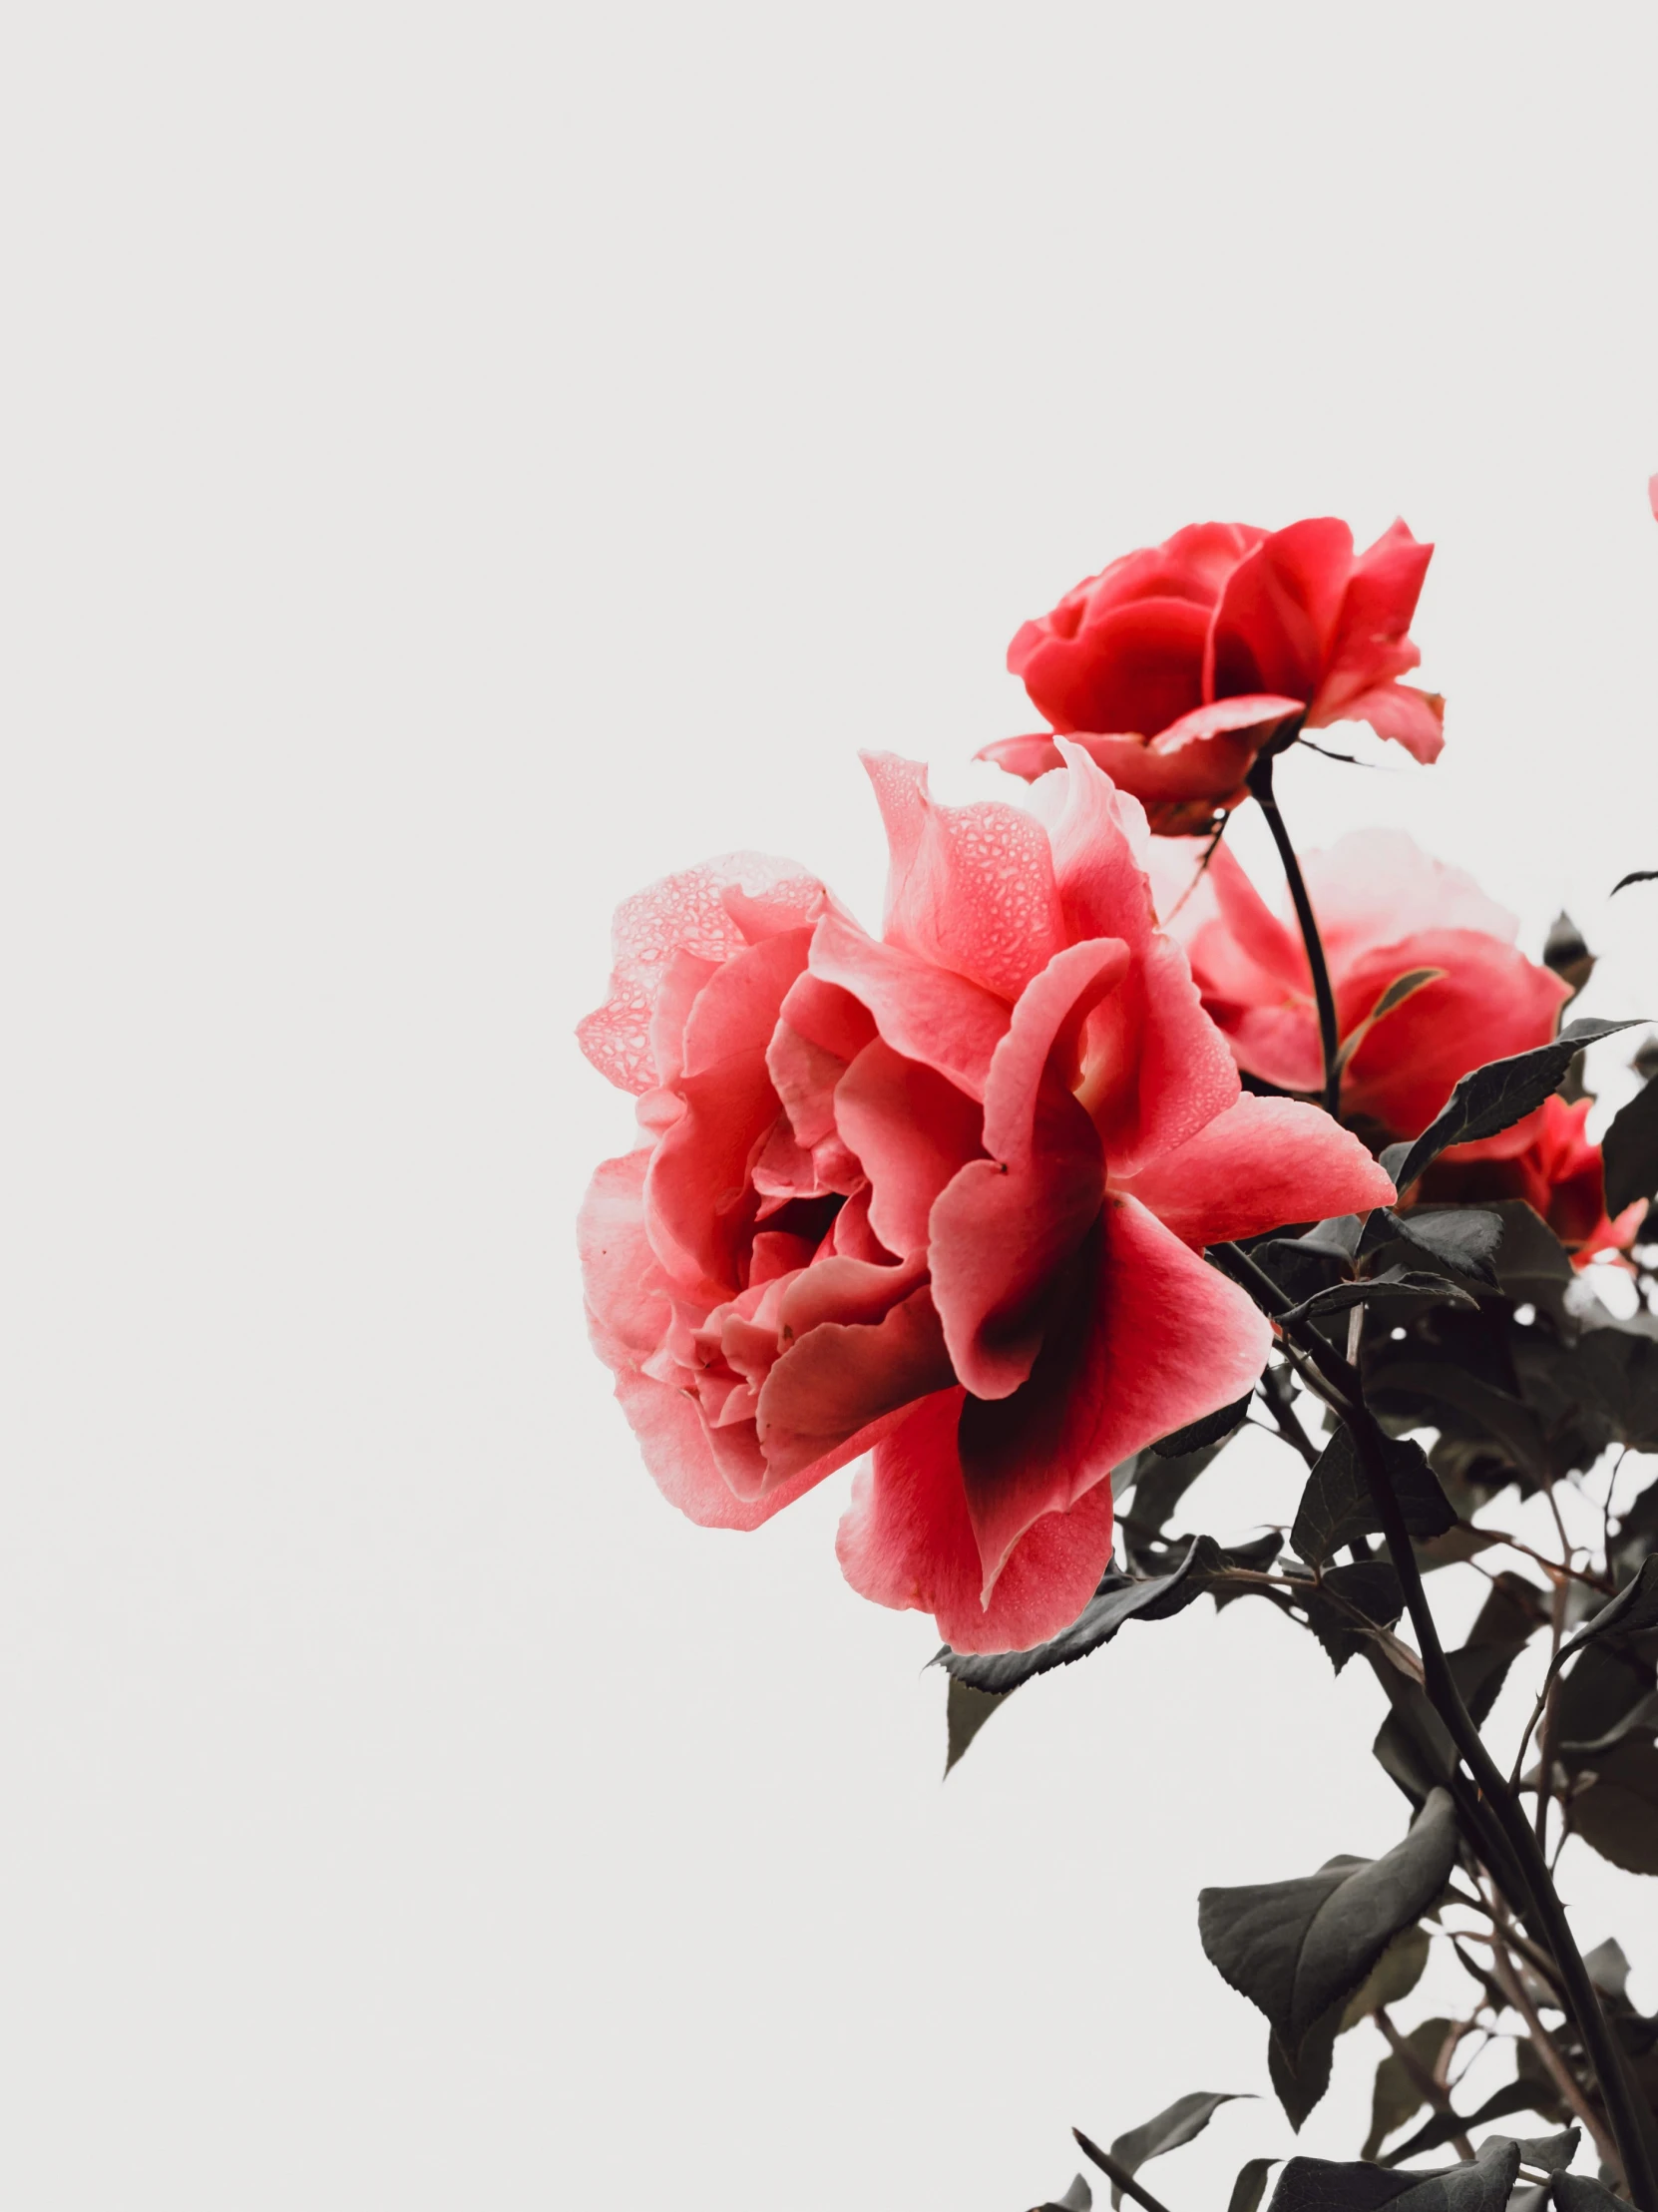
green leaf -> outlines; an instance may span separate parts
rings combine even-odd
[[[1343,1071],[1376,1024],[1426,985],[1443,977],[1448,972],[1442,968],[1423,967],[1408,971],[1393,980],[1380,995],[1369,1013],[1342,1042],[1336,1060],[1337,1071]]]
[[[1590,1043],[1636,1025],[1633,1021],[1610,1022],[1582,1020],[1568,1024],[1550,1044],[1488,1064],[1460,1079],[1445,1108],[1415,1141],[1394,1145],[1382,1154],[1382,1165],[1403,1192],[1446,1147],[1494,1135],[1537,1107],[1559,1084],[1577,1053]]]
[[[1345,2163],[1303,2158],[1292,2159],[1286,2166],[1267,2212],[1378,2212],[1386,2204],[1401,2212],[1504,2212],[1519,2168],[1518,2145],[1502,2137],[1492,2137],[1480,2146],[1475,2160],[1429,2174],[1390,2171],[1365,2162]]]
[[[1397,1574],[1388,1560],[1375,1558],[1327,1568],[1320,1580],[1296,1591],[1294,1600],[1305,1612],[1310,1626],[1338,1672],[1373,1639],[1364,1628],[1364,1620],[1391,1629],[1404,1611],[1404,1593]]]
[[[1594,1760],[1594,1783],[1573,1796],[1568,1807],[1569,1827],[1607,1861],[1634,1874],[1658,1875],[1658,1747],[1649,1741],[1627,1740]]]
[[[1092,2212],[1093,2198],[1091,2189],[1085,2178],[1078,2173],[1061,2198],[1047,2202],[1036,2208],[1035,2212]]]
[[[1257,2212],[1271,2169],[1279,2160],[1269,2157],[1251,2159],[1238,2171],[1226,2212]]]
[[[1557,2212],[1631,2212],[1628,2203],[1617,2196],[1599,2180],[1586,2176],[1562,2172],[1554,2176],[1551,2183],[1553,2202]]]
[[[1579,2126],[1571,2125],[1547,2136],[1518,2138],[1521,2164],[1550,2175],[1569,2168],[1582,2138]]]
[[[1190,2141],[1205,2128],[1220,2105],[1245,2093],[1229,2092],[1193,2092],[1183,2096],[1153,2118],[1116,2138],[1110,2145],[1110,2154],[1130,2175],[1148,2161]],[[1121,2203],[1121,2188],[1113,2182],[1111,2193],[1113,2212]]]
[[[1333,2005],[1313,2024],[1292,2057],[1274,2031],[1268,2035],[1268,2070],[1270,2083],[1292,2127],[1297,2133],[1329,2087],[1340,2008]]]
[[[1573,996],[1579,994],[1589,979],[1596,964],[1596,957],[1590,952],[1580,931],[1566,912],[1561,911],[1550,926],[1542,952],[1543,964],[1569,985]]]
[[[1521,2112],[1551,2112],[1557,2107],[1557,2095],[1550,2095],[1552,2083],[1542,2084],[1526,2075],[1502,2085],[1469,2114],[1434,2113],[1418,2130],[1388,2153],[1389,2164],[1398,2166],[1408,2159],[1445,2146],[1457,2134],[1467,2134],[1473,2127]],[[1530,2050],[1528,2042],[1519,2048]]]
[[[1384,2142],[1420,2110],[1427,2100],[1401,2053],[1391,2050],[1378,2063],[1373,2089],[1371,2128],[1360,2155],[1369,2161],[1379,2157]],[[1434,2017],[1420,2024],[1404,2037],[1405,2043],[1424,2071],[1432,2075],[1452,2023],[1445,2017]]]
[[[1202,1572],[1222,1565],[1224,1556],[1212,1538],[1194,1536],[1179,1565],[1165,1575],[1138,1579],[1110,1569],[1075,1622],[1047,1642],[1032,1649],[999,1653],[958,1653],[946,1646],[935,1659],[955,1679],[978,1689],[1007,1693],[1039,1674],[1082,1658],[1112,1638],[1127,1620],[1168,1618],[1202,1593]]]
[[[1264,2012],[1291,2066],[1299,2065],[1302,2045],[1316,2025],[1360,1987],[1397,1934],[1414,1923],[1440,1895],[1455,1858],[1457,1832],[1450,1793],[1436,1788],[1407,1837],[1380,1861],[1339,1859],[1312,1876],[1279,1883],[1202,1891],[1199,1901],[1199,1934],[1206,1954],[1227,1982]]]
[[[1501,1215],[1486,1208],[1449,1207],[1413,1210],[1405,1215],[1386,1208],[1377,1209],[1371,1218],[1372,1249],[1383,1243],[1387,1231],[1435,1260],[1494,1289],[1500,1286],[1492,1258],[1501,1244],[1504,1224]]]
[[[953,1678],[947,1684],[947,1760],[945,1770],[946,1777],[963,1756],[982,1728],[998,1709],[1006,1694],[981,1690]]]
[[[1632,1636],[1658,1626],[1658,1555],[1646,1557],[1634,1579],[1600,1608],[1582,1628],[1564,1642],[1548,1670],[1552,1674],[1584,1646],[1610,1633],[1620,1637]]]
[[[1614,1216],[1631,1203],[1658,1193],[1658,1086],[1649,1083],[1619,1109],[1601,1139],[1606,1208]]]
[[[1346,2034],[1381,2007],[1394,2004],[1410,1993],[1422,1977],[1430,1955],[1431,1939],[1427,1930],[1417,1923],[1397,1935],[1343,2010],[1338,2032]]]
[[[1313,1565],[1323,1565],[1342,1547],[1381,1531],[1382,1522],[1350,1430],[1344,1425],[1338,1429],[1309,1475],[1291,1533],[1291,1543],[1298,1555]],[[1410,1439],[1383,1439],[1391,1478],[1409,1531],[1414,1538],[1429,1540],[1454,1527],[1457,1518],[1420,1446]]]
[[[1359,1306],[1395,1304],[1407,1301],[1447,1303],[1472,1309],[1478,1302],[1458,1285],[1444,1276],[1394,1266],[1373,1277],[1336,1284],[1316,1292],[1279,1317],[1282,1325],[1321,1318]]]
[[[1150,1450],[1163,1458],[1181,1457],[1223,1442],[1239,1428],[1246,1418],[1253,1393],[1253,1386],[1240,1397],[1231,1403],[1152,1444]]]

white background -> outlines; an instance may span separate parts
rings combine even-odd
[[[759,845],[813,864],[873,920],[882,859],[854,748],[891,745],[948,765],[952,793],[994,783],[965,756],[1032,718],[1001,658],[1014,627],[1108,557],[1193,519],[1343,513],[1367,539],[1400,514],[1440,545],[1416,630],[1451,708],[1441,767],[1291,765],[1284,802],[1306,842],[1380,819],[1464,862],[1539,936],[1562,899],[1608,955],[1590,1010],[1658,1015],[1652,894],[1604,895],[1621,871],[1658,862],[1652,669],[1658,567],[1651,16],[1628,6],[799,5],[59,5],[15,9],[0,44],[0,2197],[23,2208],[718,2206],[722,2212],[1018,2212],[1068,2179],[1072,2120],[1107,2138],[1191,2087],[1265,2090],[1263,2025],[1201,1960],[1194,1893],[1389,1845],[1404,1805],[1368,1756],[1380,1693],[1264,1612],[1199,1607],[1020,1696],[946,1786],[931,1624],[854,1598],[831,1554],[845,1477],[746,1540],[694,1531],[655,1497],[582,1336],[571,1220],[593,1160],[628,1142],[627,1106],[578,1059],[569,1031],[603,990],[609,910],[629,889],[711,851]],[[1237,2105],[1149,2179],[1183,2212],[1222,2203],[1237,2161],[1289,2142],[1271,2103]],[[1619,1926],[1658,2004],[1652,1889],[1585,1865],[1566,1884],[1588,1942]],[[1193,1495],[1220,1535],[1293,1511],[1294,1467],[1262,1460]],[[1379,2041],[1352,2036],[1306,2145],[1352,2150]]]

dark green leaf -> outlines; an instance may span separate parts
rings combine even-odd
[[[1465,1414],[1508,1451],[1516,1466],[1541,1484],[1553,1478],[1547,1445],[1535,1415],[1521,1400],[1449,1361],[1408,1360],[1377,1367],[1367,1378],[1367,1394],[1373,1396],[1396,1391],[1411,1393]]]
[[[1650,881],[1658,880],[1658,870],[1652,871],[1637,870],[1624,875],[1613,887],[1611,895],[1615,895],[1624,888],[1632,885]]]
[[[1138,1455],[1132,1474],[1132,1494],[1123,1524],[1126,1542],[1142,1545],[1159,1536],[1187,1490],[1215,1459],[1221,1447],[1214,1444],[1176,1458],[1163,1457],[1150,1450]],[[1118,1492],[1127,1486],[1128,1478],[1120,1475],[1112,1479]]]
[[[1253,1386],[1237,1400],[1153,1443],[1150,1449],[1161,1457],[1170,1458],[1181,1457],[1224,1442],[1240,1427],[1246,1418],[1253,1393]]]
[[[1361,1985],[1396,1935],[1415,1922],[1440,1895],[1454,1860],[1457,1833],[1450,1794],[1436,1789],[1407,1837],[1380,1861],[1339,1860],[1312,1876],[1286,1882],[1201,1892],[1198,1929],[1205,1953],[1226,1981],[1262,2010],[1292,2061],[1312,2027]]]
[[[1152,2119],[1118,2136],[1110,2146],[1110,2154],[1127,2173],[1135,2173],[1144,2163],[1186,2143],[1202,2132],[1219,2106],[1243,2093],[1233,2092],[1193,2092],[1179,2098]],[[1111,2197],[1113,2208],[1120,2206],[1122,2190],[1113,2182]]]
[[[1581,1629],[1563,1643],[1549,1669],[1552,1674],[1566,1661],[1587,1644],[1610,1633],[1625,1638],[1658,1626],[1658,1554],[1645,1559],[1634,1579],[1600,1608]]]
[[[1428,1301],[1473,1307],[1476,1302],[1468,1293],[1445,1276],[1393,1267],[1374,1277],[1336,1284],[1315,1293],[1279,1318],[1287,1326],[1303,1320],[1315,1320],[1362,1305],[1381,1305],[1411,1301]]]
[[[1507,1646],[1517,1653],[1536,1631],[1548,1624],[1550,1616],[1548,1593],[1513,1569],[1502,1569],[1495,1574],[1467,1638],[1467,1644]]]
[[[1388,1208],[1377,1209],[1371,1218],[1375,1249],[1392,1233],[1439,1262],[1494,1289],[1498,1287],[1498,1277],[1492,1262],[1503,1235],[1502,1215],[1484,1208],[1447,1207],[1414,1210],[1404,1216]]]
[[[1408,2159],[1445,2146],[1457,2134],[1465,2134],[1474,2127],[1515,2113],[1552,2109],[1548,2089],[1527,2077],[1505,2083],[1468,2115],[1433,2113],[1418,2130],[1388,2153],[1388,2164],[1399,2165]]]
[[[1392,1628],[1404,1611],[1404,1595],[1397,1573],[1385,1558],[1329,1567],[1319,1581],[1296,1593],[1295,1601],[1304,1608],[1309,1624],[1339,1674],[1347,1661],[1371,1641],[1363,1622]]]
[[[1256,2158],[1247,2162],[1239,2171],[1228,2203],[1227,2212],[1257,2212],[1271,2168],[1279,2161],[1274,2158]]]
[[[1360,2154],[1367,2159],[1377,2159],[1385,2140],[1421,2109],[1426,2099],[1412,2071],[1401,2054],[1392,2050],[1379,2061],[1374,2083],[1370,2132]],[[1434,2017],[1420,2024],[1404,2037],[1408,2049],[1424,2071],[1432,2075],[1452,2024],[1445,2017]]]
[[[1631,2212],[1628,2203],[1614,2194],[1605,2184],[1588,2176],[1560,2173],[1552,2178],[1551,2187],[1555,2212]]]
[[[1036,2212],[1092,2212],[1093,2200],[1092,2192],[1085,2178],[1077,2174],[1061,2198],[1047,2202],[1036,2208]]]
[[[1338,2032],[1349,2032],[1381,2007],[1398,2002],[1414,1989],[1425,1971],[1432,1947],[1429,1932],[1418,1923],[1402,1931],[1389,1946],[1358,1991],[1349,1999],[1341,2017]]]
[[[1332,2006],[1311,2026],[1292,2058],[1276,2033],[1268,2031],[1268,2078],[1292,2127],[1297,2132],[1328,2089],[1341,2007]]]
[[[1569,985],[1574,996],[1580,992],[1589,979],[1596,962],[1580,932],[1567,913],[1562,911],[1550,927],[1543,949],[1542,963]]]
[[[1427,1129],[1412,1142],[1392,1146],[1382,1154],[1382,1165],[1403,1192],[1446,1147],[1494,1135],[1532,1111],[1558,1085],[1574,1057],[1586,1044],[1636,1025],[1632,1022],[1581,1020],[1567,1025],[1552,1043],[1489,1064],[1460,1079],[1447,1105]]]
[[[1583,1964],[1597,1990],[1618,2004],[1627,2003],[1627,1986],[1631,1964],[1616,1939],[1609,1938],[1584,1955]]]
[[[1581,2137],[1581,2129],[1574,2124],[1547,2136],[1517,2139],[1521,2164],[1540,2172],[1551,2174],[1563,2171],[1569,2167],[1576,2153]]]
[[[1617,1111],[1601,1140],[1606,1208],[1614,1216],[1636,1200],[1652,1197],[1658,1190],[1658,1086],[1648,1084]]]
[[[1342,1547],[1381,1531],[1382,1522],[1350,1431],[1344,1425],[1338,1428],[1310,1475],[1299,1506],[1290,1541],[1298,1555],[1313,1565],[1323,1565]],[[1383,1441],[1391,1478],[1410,1534],[1424,1541],[1453,1528],[1457,1519],[1420,1446],[1409,1439],[1389,1439]]]
[[[1572,1797],[1568,1810],[1570,1828],[1610,1863],[1636,1874],[1658,1875],[1658,1748],[1651,1742],[1631,1739],[1596,1757],[1593,1784]]]
[[[951,1678],[947,1691],[947,1761],[945,1771],[947,1776],[963,1756],[979,1732],[1000,1706],[1006,1694],[985,1691]]]
[[[1475,2160],[1427,2175],[1392,2171],[1363,2162],[1351,2164],[1296,2158],[1287,2163],[1268,2212],[1379,2212],[1383,2205],[1397,2206],[1400,2212],[1504,2212],[1518,2171],[1518,2145],[1496,2136],[1480,2146]]]
[[[1031,1650],[975,1654],[941,1650],[937,1660],[953,1678],[979,1689],[1006,1693],[1051,1668],[1078,1660],[1112,1638],[1128,1619],[1165,1619],[1202,1594],[1201,1571],[1222,1564],[1221,1550],[1210,1537],[1193,1537],[1180,1563],[1170,1572],[1143,1580],[1110,1569],[1076,1621],[1051,1640]]]

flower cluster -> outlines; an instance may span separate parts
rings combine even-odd
[[[1111,1553],[1110,1470],[1143,1446],[1247,1391],[1266,1361],[1270,1332],[1252,1301],[1200,1257],[1205,1245],[1390,1200],[1394,1187],[1358,1139],[1308,1103],[1245,1094],[1226,1037],[1202,1006],[1184,950],[1155,926],[1143,813],[1080,749],[1061,740],[1063,764],[1036,783],[1030,812],[997,801],[950,809],[933,802],[919,766],[886,756],[869,761],[892,852],[885,932],[870,936],[810,876],[742,857],[669,881],[622,910],[613,998],[582,1030],[589,1057],[638,1097],[644,1144],[600,1169],[581,1228],[594,1333],[658,1483],[696,1521],[751,1529],[847,1461],[873,1451],[838,1541],[847,1578],[880,1602],[931,1610],[957,1649],[1006,1648],[1049,1637],[1085,1603]]]

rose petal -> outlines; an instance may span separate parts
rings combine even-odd
[[[1181,1147],[1158,1157],[1122,1185],[1184,1243],[1193,1247],[1255,1234],[1290,1223],[1321,1219],[1391,1203],[1396,1193],[1390,1179],[1358,1139],[1316,1106],[1246,1094]]]

